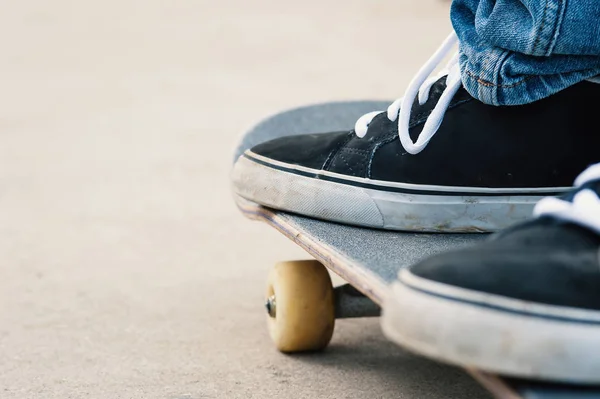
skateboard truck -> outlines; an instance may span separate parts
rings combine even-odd
[[[335,319],[354,318],[379,317],[381,313],[381,308],[376,303],[349,284],[345,284],[334,288]]]
[[[345,284],[334,288],[334,295],[335,317],[337,319],[375,317],[379,317],[381,313],[381,309],[376,303],[349,284]],[[275,318],[277,314],[276,309],[276,299],[275,295],[271,295],[266,301],[265,306],[268,314],[271,318]]]

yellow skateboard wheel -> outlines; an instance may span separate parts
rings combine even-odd
[[[327,270],[322,264],[314,260],[307,261],[291,261],[277,263],[269,273],[266,304],[267,310],[267,321],[270,335],[277,349],[282,352],[288,353],[323,350],[330,341],[334,330],[335,320],[335,313],[333,289],[331,279]]]

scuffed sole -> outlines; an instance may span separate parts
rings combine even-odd
[[[256,159],[257,155],[248,152],[235,163],[232,175],[233,190],[242,197],[265,206],[326,220],[361,226],[394,230],[426,232],[489,232],[498,230],[530,218],[535,203],[546,195],[542,192],[537,195],[478,195],[476,191],[471,195],[458,195],[423,194],[423,189],[418,193],[386,191],[386,186],[376,189],[361,187],[361,181],[373,187],[373,180],[354,178],[346,183],[327,180],[323,175],[308,176],[287,171]]]
[[[600,384],[600,312],[542,305],[479,293],[425,280],[413,275],[407,270],[402,270],[398,282],[394,283],[383,305],[382,325],[384,332],[390,339],[412,351],[432,358],[453,364],[521,378],[540,379],[582,384]]]

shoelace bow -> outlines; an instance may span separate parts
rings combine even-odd
[[[597,193],[590,189],[584,189],[575,194],[572,202],[553,197],[548,197],[541,200],[535,207],[534,212],[534,216],[551,216],[565,221],[572,222],[591,229],[600,234],[600,199]],[[600,180],[600,164],[595,164],[584,171],[575,181],[575,186],[580,187],[589,182]]]
[[[438,76],[430,77],[431,74],[453,48],[458,41],[457,35],[453,32],[446,39],[440,47],[415,76],[409,85],[404,96],[391,104],[387,110],[387,118],[393,122],[398,120],[398,133],[401,144],[409,154],[418,154],[424,149],[440,127],[446,112],[454,96],[462,85],[459,65],[458,52],[454,55],[445,68]],[[431,88],[436,81],[447,75],[446,88],[440,97],[435,107],[429,116],[416,142],[412,141],[409,134],[409,125],[412,105],[417,95],[420,106],[428,100]],[[358,119],[355,125],[355,134],[362,139],[367,133],[370,122],[378,115],[386,111],[376,111],[364,115]]]

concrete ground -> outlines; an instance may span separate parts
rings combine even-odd
[[[248,222],[235,210],[228,187],[229,156],[239,134],[262,117],[287,107],[330,100],[399,97],[410,78],[450,30],[446,2],[405,0],[280,0],[162,1],[110,0],[3,2],[0,12],[0,398],[14,398],[472,398],[487,397],[464,373],[405,353],[383,337],[377,320],[340,321],[330,349],[326,354],[289,357],[276,353],[268,339],[261,302],[266,272],[275,260],[307,257],[298,248],[262,224]]]

